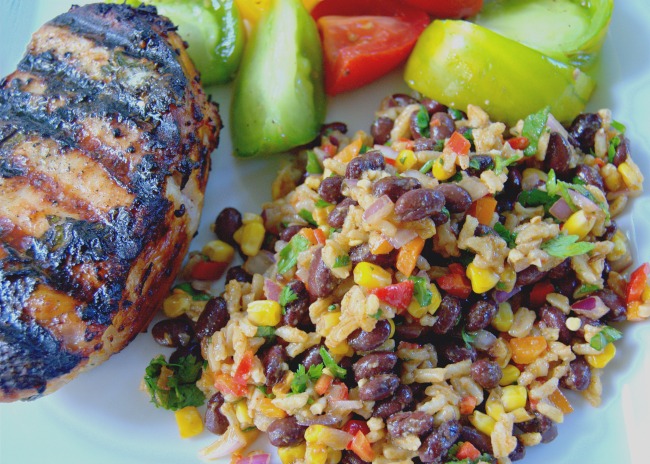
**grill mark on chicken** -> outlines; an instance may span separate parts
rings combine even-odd
[[[174,26],[148,6],[135,10],[125,5],[97,4],[74,8],[46,24],[34,37],[16,72],[0,82],[0,195],[8,205],[0,204],[0,402],[42,394],[57,388],[84,367],[97,364],[121,348],[147,324],[168,289],[196,229],[212,151],[221,125],[216,106],[208,103]],[[173,213],[186,204],[188,213],[180,216]]]

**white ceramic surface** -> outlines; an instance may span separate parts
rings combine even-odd
[[[164,350],[156,345],[149,334],[142,334],[127,348],[96,369],[81,376],[54,394],[33,402],[0,405],[0,464],[82,464],[175,464],[200,462],[196,456],[197,450],[214,439],[207,434],[186,441],[179,438],[173,414],[154,407],[138,388],[145,368],[151,358]],[[551,444],[529,449],[525,463],[589,464],[644,464],[650,462],[647,450],[650,433],[650,323],[623,326],[624,337],[617,345],[617,358],[605,369],[603,405],[595,409],[577,397],[572,402],[576,409],[559,427],[559,437]],[[597,90],[588,109],[611,108],[616,119],[626,124],[635,159],[650,177],[650,143],[644,139],[650,130],[650,51],[650,14],[645,0],[618,0],[610,30],[603,51]],[[209,225],[223,207],[234,206],[243,211],[259,211],[261,204],[269,198],[271,181],[284,158],[237,160],[232,157],[228,129],[229,87],[210,89],[222,109],[225,125],[219,149],[213,154],[213,165],[201,226],[192,248],[198,248],[211,237]],[[10,73],[22,54],[32,32],[41,24],[70,5],[66,0],[0,0],[0,76]],[[328,121],[345,121],[351,130],[368,129],[375,109],[383,96],[405,89],[399,71],[361,90],[330,100]],[[650,194],[635,200],[619,224],[637,244],[637,262],[650,260]]]

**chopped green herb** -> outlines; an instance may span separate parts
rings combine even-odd
[[[258,429],[257,428],[256,426],[252,426],[242,429],[242,431],[243,433],[247,433]]]
[[[458,172],[451,177],[449,179],[450,182],[458,182],[462,181],[463,178],[461,172]]]
[[[576,185],[587,185],[587,183],[582,179],[576,176],[572,179],[572,183]]]
[[[194,289],[189,282],[185,282],[175,286],[174,289],[179,289],[191,296],[193,301],[207,301],[211,298],[209,294]]]
[[[313,398],[310,396],[307,401],[308,406],[309,405],[311,405],[315,402],[314,398]]]
[[[434,151],[442,151],[444,148],[445,144],[445,140],[444,139],[440,139],[438,140],[437,140],[434,146]]]
[[[378,309],[376,313],[370,315],[370,317],[374,318],[378,320],[379,320],[382,314],[382,310],[380,309]]]
[[[551,195],[544,191],[537,189],[533,189],[525,191],[527,190],[521,192],[518,197],[518,201],[522,206],[527,207],[532,207],[543,206],[547,212],[553,204],[560,198],[556,195]]]
[[[315,152],[310,149],[307,153],[307,157],[306,172],[310,174],[323,174],[323,169],[317,156]]]
[[[275,328],[271,326],[261,326],[257,327],[256,335],[257,337],[272,338],[275,336]]]
[[[325,208],[329,206],[332,206],[332,204],[326,201],[321,198],[320,198],[315,202],[315,206],[319,208]]]
[[[281,275],[287,272],[296,265],[298,254],[308,249],[310,244],[309,240],[301,234],[295,234],[288,244],[279,252],[280,259],[277,266],[277,272]]]
[[[513,232],[508,229],[501,223],[497,222],[494,227],[494,229],[506,242],[509,248],[515,248],[516,242],[517,233]]]
[[[330,354],[325,347],[321,346],[320,351],[321,356],[324,364],[336,378],[343,379],[346,377],[347,371],[336,363]]]
[[[408,279],[414,282],[414,297],[418,303],[421,307],[425,307],[431,304],[432,299],[433,295],[429,287],[429,283],[424,277],[412,276]]]
[[[441,209],[441,212],[447,216],[448,218],[450,217],[450,213],[448,209],[447,208],[443,206]]]
[[[501,291],[505,291],[508,289],[508,285],[505,282],[499,281],[496,286],[496,289]]]
[[[497,156],[493,158],[494,166],[494,171],[498,176],[502,173],[505,168],[513,164],[522,159],[522,155],[517,154],[508,158],[504,158]]]
[[[420,109],[416,115],[415,121],[420,133],[424,137],[429,137],[430,133],[429,123],[430,121],[428,113],[424,106],[420,105]]]
[[[576,235],[559,235],[542,244],[540,248],[552,256],[563,258],[582,255],[591,251],[595,248],[595,244],[587,242],[578,241],[579,237]]]
[[[284,286],[278,298],[278,303],[284,308],[288,304],[298,299],[298,295],[288,286]]]
[[[300,365],[296,371],[290,385],[291,392],[296,394],[299,393],[303,393],[307,389],[307,385],[309,377],[305,369],[304,365]]]
[[[609,163],[613,163],[616,153],[617,149],[621,142],[620,138],[618,136],[614,136],[610,141],[608,148],[608,161]]]
[[[591,338],[590,343],[591,347],[597,350],[601,350],[608,344],[618,340],[622,338],[622,333],[618,330],[614,328],[609,326],[605,326],[595,335]]]
[[[611,127],[612,127],[621,133],[625,133],[626,130],[626,126],[623,124],[615,120],[614,120],[610,122]]]
[[[466,332],[464,328],[463,328],[461,332],[461,336],[467,348],[471,348],[471,347],[474,342],[476,337],[476,333],[468,332]]]
[[[337,310],[337,306],[336,304],[333,304],[329,305],[327,309],[330,312],[335,311]]]
[[[336,257],[333,267],[334,268],[344,267],[350,264],[351,261],[349,255],[341,255]]]
[[[471,142],[473,142],[474,141],[473,132],[472,128],[468,128],[465,132],[462,133],[463,137],[467,140]]]
[[[524,155],[527,157],[533,156],[537,152],[539,140],[545,128],[550,110],[548,106],[537,112],[525,117],[522,132],[522,136],[527,137],[529,141],[529,146],[524,151]]]
[[[582,284],[574,293],[574,298],[580,298],[585,296],[596,291],[600,290],[600,287],[598,285],[586,284]]]
[[[317,226],[317,224],[313,217],[312,213],[309,211],[305,209],[301,209],[298,214],[304,220],[311,225],[316,226]]]
[[[452,108],[448,108],[448,113],[454,121],[463,119],[463,112],[457,109]]]
[[[480,162],[476,157],[472,157],[469,162],[469,167],[475,170],[480,170],[482,167]],[[487,168],[490,169],[494,166],[494,161],[492,160],[488,166]]]
[[[369,148],[367,145],[363,144],[360,149],[359,152],[359,154],[364,154],[368,152]]]
[[[419,171],[426,174],[426,173],[431,172],[433,165],[435,160],[431,159],[430,159],[421,167]]]
[[[267,387],[264,385],[259,385],[255,387],[255,388],[262,392],[267,398],[275,398],[275,395],[272,393],[268,392]]]
[[[458,259],[458,262],[464,266],[466,268],[469,264],[473,262],[475,255],[473,252],[466,250],[460,250],[460,255]]]
[[[174,411],[189,406],[201,406],[205,400],[204,393],[195,385],[201,375],[202,361],[191,355],[179,359],[178,363],[172,364],[167,362],[162,354],[152,360],[145,371],[144,382],[153,402],[156,406]],[[163,376],[165,386],[160,385],[162,369],[172,370],[172,375]]]

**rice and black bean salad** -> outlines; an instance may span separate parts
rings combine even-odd
[[[576,390],[593,406],[601,403],[601,372],[617,353],[614,342],[622,336],[614,323],[647,319],[650,315],[649,265],[640,266],[627,280],[622,274],[631,271],[632,259],[626,234],[617,228],[615,218],[642,189],[642,175],[631,157],[624,127],[607,110],[580,115],[566,128],[544,109],[511,127],[490,120],[488,114],[472,105],[463,113],[429,100],[398,94],[383,99],[369,133],[349,134],[341,122],[326,126],[318,143],[302,151],[294,163],[282,169],[272,188],[273,199],[258,215],[225,208],[213,228],[218,238],[190,257],[184,276],[187,282],[176,287],[163,306],[168,319],[154,325],[153,336],[164,345],[179,347],[167,362],[162,356],[151,362],[145,380],[154,402],[175,410],[181,433],[188,437],[204,427],[222,437],[199,453],[205,458],[232,456],[232,463],[265,463],[272,458],[264,452],[241,455],[260,430],[266,432],[282,463],[506,463],[523,459],[527,447],[554,440],[558,425],[573,408],[563,391]],[[245,264],[228,269],[224,294],[211,296],[212,283],[239,251]],[[195,407],[208,398],[204,420]]]

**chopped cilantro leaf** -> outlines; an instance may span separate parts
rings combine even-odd
[[[326,201],[321,198],[320,198],[315,202],[315,206],[319,208],[325,208],[329,206],[332,206],[332,204]]]
[[[557,257],[564,258],[581,255],[589,252],[593,250],[596,245],[592,243],[579,241],[579,237],[576,235],[560,235],[541,244],[541,249],[547,252],[549,255]]]
[[[364,154],[368,152],[369,148],[367,145],[363,144],[360,149],[359,152],[359,154]]]
[[[414,297],[418,303],[421,307],[425,307],[431,304],[432,299],[433,295],[429,287],[427,280],[423,277],[412,276],[408,279],[414,282]]]
[[[498,176],[502,173],[505,168],[513,164],[522,159],[521,155],[514,155],[505,159],[500,156],[496,156],[493,160],[494,166],[494,171]]]
[[[305,369],[304,365],[300,365],[294,374],[294,376],[290,385],[290,388],[293,393],[303,393],[307,388],[308,379],[313,381],[318,380],[322,374],[323,364],[311,365],[308,371]]]
[[[275,336],[275,328],[271,326],[259,326],[258,328],[257,326],[256,336],[258,337],[271,338]]]
[[[529,146],[524,151],[524,155],[527,157],[533,156],[537,152],[539,140],[546,125],[550,109],[548,106],[537,112],[525,117],[522,132],[522,136],[527,137],[529,141]]]
[[[298,254],[308,249],[310,244],[309,240],[301,234],[295,234],[288,244],[279,252],[280,259],[277,266],[277,270],[278,274],[283,274],[287,272],[296,265]]]
[[[343,379],[346,377],[347,371],[336,363],[330,354],[325,347],[321,346],[320,351],[321,356],[324,364],[336,378]]]
[[[471,142],[473,142],[474,141],[473,132],[472,128],[469,128],[461,134],[467,140]]]
[[[556,195],[551,195],[548,193],[538,189],[533,189],[531,190],[526,190],[521,192],[518,197],[518,201],[522,206],[527,207],[531,207],[544,206],[546,212],[560,197]]]
[[[313,217],[312,213],[309,211],[305,209],[301,209],[298,214],[304,220],[311,225],[317,226],[317,224]]]
[[[420,105],[420,109],[416,115],[415,121],[420,133],[424,137],[429,137],[430,133],[429,122],[430,121],[428,113],[424,106]]]
[[[369,315],[373,318],[379,320],[382,314],[382,310],[380,309],[378,309],[376,313]]]
[[[617,149],[621,142],[620,138],[618,136],[614,136],[611,140],[608,147],[608,161],[609,163],[613,163],[616,153]]]
[[[462,181],[463,178],[461,172],[458,172],[451,177],[449,179],[450,182],[458,182]]]
[[[591,347],[597,350],[601,350],[608,344],[622,338],[622,333],[618,330],[614,328],[609,326],[605,326],[595,335],[591,338],[590,343]]]
[[[342,267],[349,265],[351,261],[349,255],[339,255],[341,256],[337,256],[334,263],[333,268],[337,268]]]
[[[282,291],[281,291],[278,299],[278,303],[284,308],[288,304],[298,299],[298,295],[288,286],[283,287]]]
[[[494,225],[494,229],[506,242],[509,248],[514,248],[516,245],[515,241],[516,241],[517,234],[514,232],[509,230],[505,226],[498,222]]]
[[[314,151],[310,150],[307,153],[307,157],[306,172],[310,174],[323,174],[323,169],[317,156]]]
[[[310,366],[309,370],[307,372],[308,377],[313,381],[315,381],[319,379],[322,375],[322,373],[324,366],[322,363],[321,363],[314,365]]]
[[[172,364],[167,362],[162,354],[152,360],[145,371],[144,382],[153,402],[156,406],[174,411],[189,406],[201,406],[205,400],[204,393],[195,385],[200,376],[203,363],[192,355],[179,358],[178,363]],[[167,372],[163,374],[164,370],[172,372]]]

